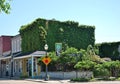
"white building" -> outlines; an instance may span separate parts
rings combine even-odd
[[[16,53],[21,52],[21,36],[19,35],[17,35],[13,37],[12,40],[12,53]]]

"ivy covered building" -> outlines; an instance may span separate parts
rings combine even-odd
[[[20,27],[20,34],[15,36],[12,36],[9,40],[10,44],[6,46],[8,47],[10,46],[12,47],[8,49],[9,51],[9,53],[5,56],[2,55],[4,54],[0,54],[1,55],[0,58],[0,77],[12,76],[23,77],[32,77],[32,78],[40,76],[41,70],[41,65],[38,64],[38,58],[45,56],[46,52],[44,51],[44,47],[45,43],[47,43],[49,47],[48,51],[54,51],[55,49],[55,43],[62,43],[62,46],[64,50],[67,46],[72,47],[74,47],[78,49],[86,49],[90,44],[93,45],[94,45],[95,39],[94,33],[95,27],[93,26],[81,25],[77,22],[70,21],[62,22],[54,20],[47,20],[39,18],[37,19],[31,23]],[[4,47],[1,46],[1,50],[4,50]],[[4,42],[2,43],[6,45],[6,42]]]
[[[22,40],[22,51],[25,52],[30,52],[38,50],[44,50],[44,45],[46,42],[49,46],[49,51],[54,51],[55,49],[55,43],[62,43],[63,47],[64,50],[67,47],[65,46],[74,47],[78,49],[85,49],[89,46],[87,45],[94,45],[95,41],[95,26],[79,25],[79,23],[77,22],[72,21],[68,21],[62,22],[54,20],[48,20],[39,18],[37,19],[31,23],[26,25],[21,26],[20,31],[19,29]]]

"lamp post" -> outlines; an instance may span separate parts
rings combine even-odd
[[[45,81],[48,81],[48,74],[47,76],[48,68],[46,64],[46,72],[45,77]],[[45,44],[44,48],[46,52],[46,59],[48,57],[47,54],[48,46],[49,45]]]

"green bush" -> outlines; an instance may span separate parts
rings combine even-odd
[[[110,73],[108,69],[103,66],[103,64],[97,64],[95,67],[94,71],[93,72],[95,77],[97,77],[108,78],[110,75]]]
[[[92,71],[93,70],[96,63],[88,60],[84,61],[81,61],[77,63],[74,67],[75,68],[79,70],[86,71]]]
[[[70,71],[75,70],[74,67],[74,65],[78,62],[76,61],[80,59],[76,57],[78,56],[76,56],[78,51],[76,48],[70,47],[72,48],[68,48],[63,52],[61,54],[61,56],[60,56],[58,61],[61,66],[63,71]]]
[[[109,76],[115,77],[119,77],[120,69],[120,61],[111,61],[109,62],[105,62],[101,64],[97,64],[95,67],[94,72],[94,76],[98,76],[105,77],[103,76],[107,77],[111,77]]]
[[[118,61],[112,61],[103,63],[103,66],[109,70],[111,74],[111,76],[118,77],[120,72],[120,61],[116,60]]]

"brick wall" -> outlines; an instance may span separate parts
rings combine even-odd
[[[9,36],[1,36],[0,39],[0,55],[3,55],[4,52],[11,51],[11,38],[13,37]]]
[[[5,52],[11,50],[11,37],[10,36],[6,36],[4,37],[3,38],[3,52]]]

